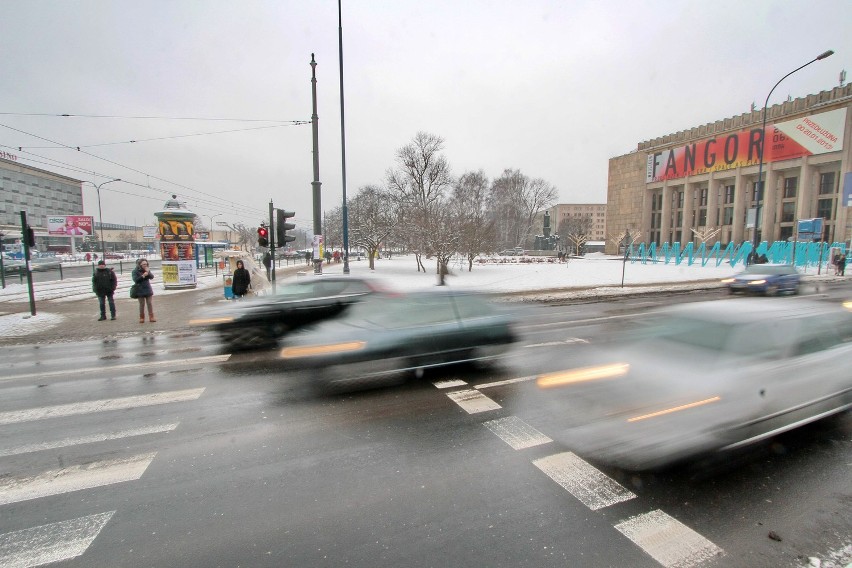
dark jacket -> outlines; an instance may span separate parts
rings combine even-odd
[[[98,296],[109,296],[113,294],[117,287],[117,278],[112,268],[104,266],[98,266],[95,271],[92,278],[92,288],[94,293]]]
[[[153,279],[153,275],[150,271],[150,267],[146,276],[142,278],[141,269],[137,266],[132,273],[132,280],[137,286],[137,297],[146,297],[154,295],[150,280]]]
[[[233,294],[237,296],[242,296],[246,294],[251,282],[251,277],[249,271],[244,268],[236,268],[233,274],[232,287]]]

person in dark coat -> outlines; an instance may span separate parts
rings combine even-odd
[[[92,278],[92,288],[97,297],[99,302],[100,314],[98,321],[102,321],[106,320],[106,308],[107,300],[110,310],[111,320],[116,320],[116,308],[114,300],[114,293],[117,287],[117,278],[112,268],[108,268],[104,260],[100,260],[97,265]]]
[[[154,294],[151,282],[153,275],[149,269],[147,260],[141,258],[136,261],[136,266],[132,273],[132,279],[136,288],[136,292],[139,303],[139,322],[144,323],[145,307],[147,304],[149,322],[157,322],[153,312],[152,302],[152,298]]]
[[[268,250],[264,255],[262,261],[263,264],[266,269],[267,279],[271,281],[271,271],[272,259],[271,255]]]
[[[242,260],[237,260],[236,265],[237,267],[234,271],[232,281],[232,290],[235,298],[242,298],[248,291],[251,284],[251,277],[249,271],[245,268]]]

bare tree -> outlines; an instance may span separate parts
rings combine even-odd
[[[443,138],[423,132],[418,132],[413,141],[396,152],[397,168],[387,171],[387,188],[394,194],[400,206],[401,217],[409,231],[409,244],[415,254],[418,271],[425,270],[422,260],[422,254],[434,254],[440,258],[444,256],[443,249],[450,241],[450,236],[439,232],[448,228],[446,223],[441,222],[442,211],[446,206],[446,193],[453,181],[449,165],[445,157],[440,153],[443,149]]]
[[[257,244],[257,239],[256,228],[249,228],[240,222],[231,227],[235,234],[235,240],[240,250],[251,251]]]
[[[342,248],[343,244],[343,223],[342,206],[339,206],[324,212],[323,227],[324,244],[326,249]]]
[[[392,197],[387,190],[372,185],[368,185],[361,188],[357,194],[349,203],[350,225],[352,229],[352,242],[357,246],[363,247],[367,251],[369,262],[369,268],[373,271],[376,253],[384,242],[393,231],[399,219],[397,211],[397,202]]]
[[[523,246],[529,248],[536,216],[541,210],[549,208],[556,202],[557,196],[556,188],[541,178],[530,179],[518,170],[506,169],[500,177],[494,180],[490,191],[491,215],[495,221],[501,247]]]
[[[573,216],[563,218],[559,223],[557,230],[560,240],[568,246],[573,248],[574,254],[581,255],[584,247],[586,243],[589,239],[592,231],[593,221],[590,216]]]
[[[471,271],[474,259],[481,253],[494,251],[496,232],[496,223],[494,218],[488,215],[488,180],[482,171],[464,173],[456,183],[450,202],[450,208],[455,219],[455,232],[458,236],[458,250],[465,255],[468,261],[468,270]]]

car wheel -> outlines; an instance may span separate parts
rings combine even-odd
[[[795,284],[791,291],[793,295],[799,295],[800,291],[800,289],[799,284]]]

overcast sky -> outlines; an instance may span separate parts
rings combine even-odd
[[[382,184],[398,150],[421,130],[442,137],[454,176],[480,169],[492,180],[508,167],[556,186],[562,203],[605,203],[609,159],[635,150],[638,142],[749,111],[752,102],[761,107],[770,89],[784,75],[830,48],[837,53],[787,78],[774,92],[769,104],[837,87],[841,70],[852,68],[852,3],[848,0],[576,1],[515,0],[342,0],[347,196],[368,184]],[[296,211],[299,227],[312,228],[312,133],[310,124],[292,124],[312,119],[310,54],[317,60],[320,176],[324,210],[342,204],[338,7],[336,0],[166,0],[0,0],[0,150],[15,154],[20,162],[97,183],[116,178],[129,181],[102,186],[104,222],[149,225],[167,197],[174,192],[204,219],[254,225],[268,216],[268,203]],[[94,187],[83,185],[85,213],[98,216]]]

